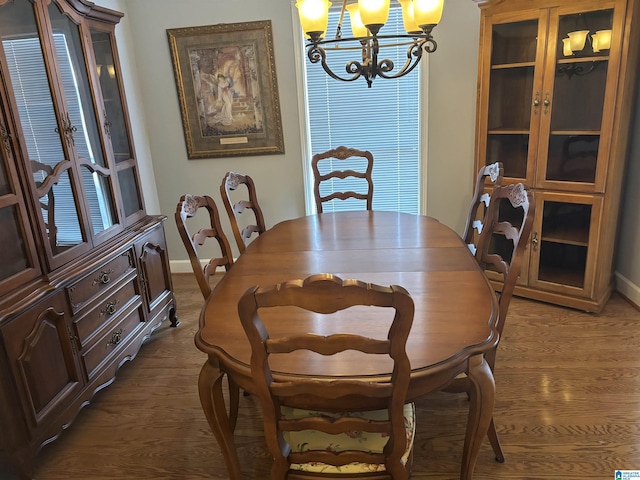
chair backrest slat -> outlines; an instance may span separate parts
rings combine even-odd
[[[373,155],[368,151],[359,150],[342,146],[331,150],[313,155],[311,164],[314,175],[314,196],[317,209],[317,213],[323,213],[323,203],[328,202],[334,199],[345,200],[351,198],[366,201],[366,210],[373,210],[373,181],[372,177],[373,165]],[[335,191],[323,196],[320,192],[320,184],[322,182],[334,179],[344,179],[348,177],[353,177],[366,180],[367,188],[365,192],[345,191],[341,192]],[[364,172],[351,169],[343,170],[334,169],[326,173],[320,173],[319,162],[331,161],[334,160],[343,161],[353,157],[360,157],[366,159],[366,168]]]

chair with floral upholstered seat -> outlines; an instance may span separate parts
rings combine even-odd
[[[414,307],[413,300],[404,288],[397,286],[384,287],[353,280],[343,280],[331,274],[317,274],[302,280],[294,280],[267,287],[251,287],[239,300],[238,311],[252,348],[251,371],[263,410],[265,440],[274,461],[271,471],[271,479],[329,478],[389,478],[400,480],[409,478],[415,423],[413,404],[405,404],[411,370],[405,347],[413,319]],[[297,375],[281,380],[271,370],[271,362],[275,356],[281,365],[294,365],[299,355],[314,352],[323,372],[335,364],[348,349],[362,352],[364,365],[368,356],[381,355],[390,358],[390,377],[373,383],[366,375],[327,378]],[[270,336],[263,319],[273,307],[277,307],[278,319],[287,314],[294,315],[301,309],[315,312],[318,317],[318,329],[314,332],[287,333],[283,336]],[[384,338],[370,338],[349,332],[349,322],[363,319],[350,308],[362,305],[389,308],[389,329]],[[371,406],[374,398],[376,408],[386,405],[382,410],[362,411],[356,407]],[[332,322],[331,315],[349,309],[340,318],[340,322]],[[296,398],[303,409],[285,406]]]

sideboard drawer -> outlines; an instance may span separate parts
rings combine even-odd
[[[122,347],[126,345],[131,337],[140,329],[144,326],[144,316],[141,302],[138,302],[138,306],[113,323],[111,327],[107,328],[105,331],[94,344],[81,354],[82,361],[89,380],[98,372],[100,367]]]
[[[101,301],[97,302],[94,308],[81,317],[73,320],[75,334],[80,344],[80,348],[85,348],[92,338],[101,331],[106,324],[110,323],[113,318],[119,314],[125,309],[134,301],[142,299],[137,290],[136,275],[133,278],[122,285]]]
[[[82,309],[88,302],[101,292],[110,287],[128,272],[135,269],[135,259],[133,250],[129,250],[124,253],[112,259],[94,270],[73,285],[67,288],[67,292],[73,313],[75,313]]]

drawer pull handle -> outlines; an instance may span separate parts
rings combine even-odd
[[[107,346],[116,345],[118,345],[122,339],[123,329],[119,329],[119,330],[112,333],[112,337],[110,341],[108,343],[107,341]]]
[[[94,286],[98,284],[108,284],[110,281],[110,274],[114,271],[110,269],[107,271],[101,271],[99,275],[94,279],[93,284]]]
[[[113,315],[116,311],[117,310],[116,306],[118,302],[117,300],[115,301],[111,301],[106,304],[104,309],[100,312],[103,314],[109,315]]]

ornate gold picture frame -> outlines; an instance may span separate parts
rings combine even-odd
[[[284,153],[284,145],[274,57],[271,20],[171,29],[167,31],[179,99],[188,159],[274,154]]]

